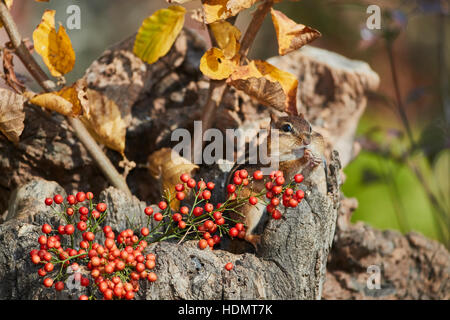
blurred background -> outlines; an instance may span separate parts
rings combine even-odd
[[[380,75],[381,83],[378,91],[371,93],[367,109],[359,125],[358,140],[362,147],[360,155],[345,169],[346,179],[343,189],[346,196],[358,198],[359,206],[353,216],[352,221],[364,221],[379,229],[395,229],[405,233],[413,230],[440,241],[450,248],[450,96],[449,81],[450,51],[449,0],[399,0],[379,1],[303,0],[299,2],[291,2],[287,0],[274,6],[297,22],[316,28],[322,33],[322,38],[314,42],[314,46],[334,51],[350,58],[364,60]],[[45,9],[56,9],[56,19],[65,26],[70,13],[65,12],[69,5],[78,5],[81,10],[81,29],[68,30],[77,58],[74,70],[66,76],[69,83],[81,77],[88,66],[109,46],[131,35],[138,30],[142,20],[159,8],[168,6],[165,0],[92,0],[36,2],[29,0],[15,0],[12,11],[23,36],[30,38]],[[271,21],[267,18],[250,54],[252,58],[267,58],[277,54],[277,46],[275,34]],[[365,11],[373,3],[381,8],[381,30],[369,30],[365,27],[370,14]],[[237,26],[244,30],[251,16],[252,9],[239,14]],[[188,19],[187,25],[204,35],[205,31],[201,24]],[[200,1],[194,1],[185,6],[189,9],[198,8]],[[25,74],[16,58],[17,72]],[[7,38],[2,28],[0,35],[3,44]],[[31,82],[27,85],[38,90]],[[37,61],[43,61],[36,55]]]

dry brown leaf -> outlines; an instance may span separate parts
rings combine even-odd
[[[73,69],[75,62],[75,53],[72,47],[71,41],[62,25],[59,26],[58,32],[56,32],[55,25],[55,10],[46,10],[43,15],[40,23],[33,33],[33,40],[35,49],[38,54],[42,56],[44,62],[54,77],[60,77]]]
[[[247,65],[238,67],[234,73],[230,77],[226,82],[237,89],[243,91],[264,105],[296,115],[297,114],[296,99],[298,81],[292,74],[278,69],[274,66],[264,61],[254,60]]]
[[[150,173],[155,179],[160,180],[162,189],[161,192],[171,199],[175,199],[171,203],[171,208],[174,210],[178,210],[180,203],[175,197],[175,191],[174,186],[180,182],[179,178],[181,174],[186,173],[192,175],[194,171],[198,169],[199,167],[188,160],[182,157],[176,152],[169,148],[163,148],[151,154],[148,159],[149,169]]]
[[[239,29],[226,21],[218,21],[210,24],[210,28],[219,47],[223,52],[226,59],[231,59],[236,56],[240,49],[239,40],[241,37],[241,33]]]
[[[19,138],[24,128],[24,124],[25,114],[23,110],[23,105],[26,100],[23,96],[15,93],[10,90],[6,89],[0,88],[0,131],[12,142],[16,144],[19,142]]]
[[[76,81],[71,87],[65,87],[57,92],[46,93],[35,95],[28,92],[25,94],[29,98],[29,102],[45,109],[54,111],[66,116],[75,117],[81,115],[81,114],[88,115],[89,111],[86,90],[86,83],[84,79]]]
[[[117,151],[123,154],[125,149],[126,125],[121,115],[119,108],[116,103],[96,90],[87,89],[87,99],[89,103],[89,114],[80,117],[81,120],[92,135],[98,142],[103,144],[109,148]]]
[[[288,53],[298,49],[320,37],[321,33],[318,31],[302,24],[298,24],[294,21],[289,18],[281,12],[277,10],[271,9],[271,13],[272,19],[276,32],[278,42],[279,50],[279,55],[284,55]]]
[[[237,15],[241,11],[245,9],[249,8],[254,4],[261,0],[206,0],[202,2],[205,15],[206,23],[209,24],[219,20],[225,20],[231,17]]]
[[[14,69],[13,58],[12,51],[4,47],[3,52],[2,60],[3,62],[3,67],[5,78],[5,80],[8,86],[12,88],[16,93],[21,93],[25,90],[25,86],[22,82],[18,80]]]

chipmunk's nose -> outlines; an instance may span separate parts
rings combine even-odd
[[[302,138],[304,146],[305,145],[309,145],[311,142],[311,135],[309,134],[304,134]]]

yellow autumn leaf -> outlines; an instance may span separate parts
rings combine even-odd
[[[13,3],[13,0],[6,0],[4,1],[6,6],[8,9],[8,11],[11,7]],[[3,26],[3,23],[0,21],[0,28],[4,27]]]
[[[75,54],[70,39],[67,34],[64,27],[60,24],[58,31],[55,28],[55,10],[46,10],[43,15],[40,23],[33,33],[33,37],[34,47],[37,53],[42,56],[44,62],[54,77],[59,77],[69,72],[73,69],[75,62]]]
[[[95,90],[87,89],[87,97],[89,104],[89,114],[81,116],[80,118],[88,130],[95,139],[109,148],[123,154],[125,149],[126,128],[126,124],[121,115],[119,108],[116,103],[101,93]]]
[[[241,33],[239,29],[226,21],[220,21],[209,24],[210,28],[219,47],[223,51],[225,58],[230,59],[234,57],[238,52],[240,47],[239,42],[241,37]]]
[[[202,2],[203,8],[205,15],[206,23],[209,24],[219,20],[224,20],[236,15],[241,11],[245,9],[249,8],[254,4],[261,0],[206,0]]]
[[[24,128],[24,124],[25,114],[23,110],[23,105],[26,99],[21,95],[17,94],[10,90],[2,88],[0,88],[0,131],[12,142],[17,144]]]
[[[169,148],[163,148],[157,151],[156,151],[149,156],[148,161],[149,169],[150,173],[153,177],[161,182],[161,192],[171,199],[175,199],[171,203],[171,208],[174,210],[178,210],[180,202],[175,197],[175,191],[174,186],[180,182],[179,178],[181,174],[186,173],[192,175],[195,170],[199,168],[197,165],[193,164],[185,158],[180,156],[178,153]]]
[[[233,73],[227,81],[227,83],[233,86],[237,89],[243,91],[264,105],[293,114],[297,114],[296,99],[298,83],[296,77],[289,73],[278,69],[274,66],[264,61],[254,60],[247,65],[238,67]]]
[[[81,115],[82,113],[87,114],[89,109],[88,108],[85,80],[79,80],[69,87],[65,87],[59,91],[56,92],[46,93],[36,95],[26,92],[25,95],[29,98],[29,102],[40,107],[57,112],[63,115],[73,117]]]
[[[237,56],[233,59],[227,59],[221,49],[213,47],[206,52],[202,57],[200,61],[200,69],[203,74],[212,79],[217,80],[222,80],[228,78],[233,72],[237,68],[239,61],[239,57]]]
[[[181,31],[183,26],[186,10],[182,6],[174,5],[168,8],[159,10],[144,20],[138,32],[135,40],[133,53],[147,63],[151,64],[157,61],[161,57],[167,54]]]
[[[321,33],[318,31],[302,24],[298,24],[294,21],[289,18],[281,12],[277,10],[271,9],[271,14],[277,37],[279,50],[279,55],[284,55],[288,53],[298,49],[307,44],[320,37]]]

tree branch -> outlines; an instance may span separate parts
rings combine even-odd
[[[54,91],[55,87],[54,83],[47,76],[30,53],[25,44],[11,15],[4,2],[0,0],[0,18],[15,50],[16,55],[18,56],[32,76],[46,92]],[[105,176],[113,186],[129,194],[131,194],[125,180],[117,171],[112,163],[89,133],[80,120],[75,118],[65,117],[80,140]]]

